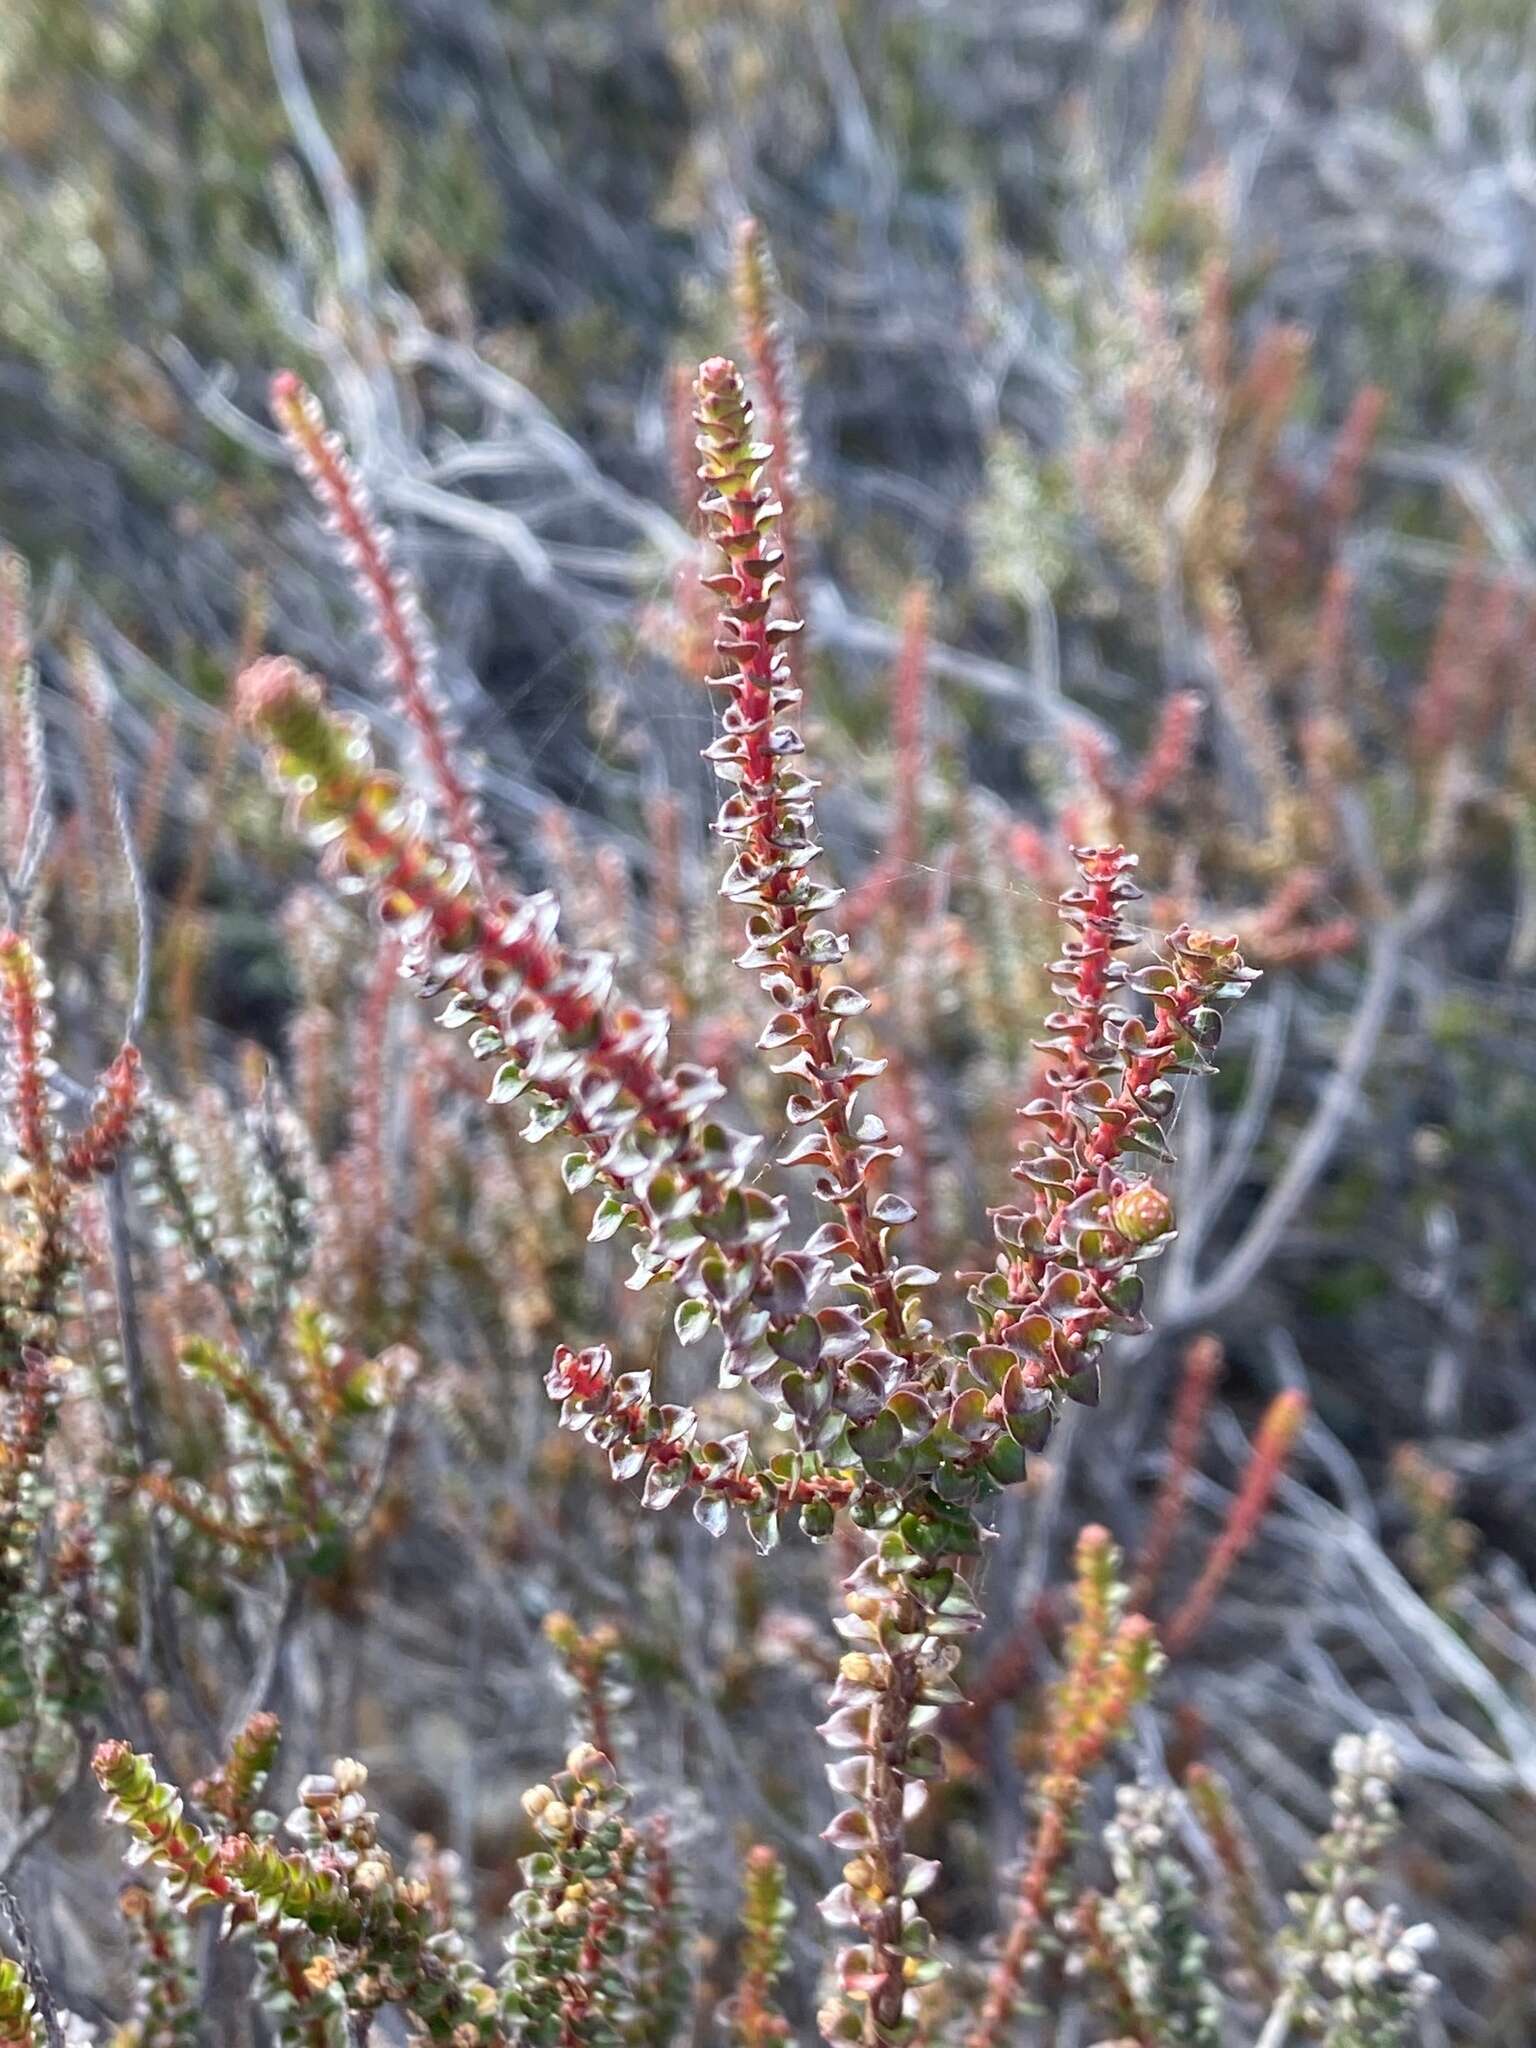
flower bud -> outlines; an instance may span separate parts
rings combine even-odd
[[[1173,1205],[1167,1194],[1150,1181],[1144,1181],[1128,1188],[1112,1199],[1108,1207],[1107,1218],[1111,1228],[1135,1246],[1145,1245],[1166,1234],[1173,1226]]]

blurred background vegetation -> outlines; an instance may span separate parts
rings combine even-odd
[[[1213,1329],[1230,1362],[1203,1510],[1219,1507],[1262,1401],[1304,1383],[1315,1408],[1304,1459],[1179,1698],[1187,1723],[1255,1793],[1265,1851],[1293,1854],[1319,1759],[1339,1727],[1384,1717],[1406,1733],[1409,1886],[1446,1931],[1446,2039],[1526,2042],[1536,2013],[1536,1604],[1529,1471],[1536,1444],[1536,566],[1536,19],[1520,0],[572,0],[0,0],[0,534],[31,563],[45,712],[66,807],[91,807],[70,636],[99,650],[162,933],[154,1017],[166,1087],[234,1090],[242,1040],[288,1046],[295,1017],[353,1000],[369,972],[358,937],[279,910],[306,871],[233,747],[224,704],[243,652],[292,651],[378,713],[366,635],[265,412],[267,378],[290,364],[320,390],[425,587],[448,687],[519,875],[564,884],[578,929],[617,946],[728,1070],[745,1028],[712,929],[682,373],[754,338],[738,224],[759,222],[793,391],[794,564],[828,841],[904,1053],[909,1170],[927,1175],[957,1263],[977,1234],[981,1161],[1003,1161],[1039,1010],[1064,838],[1133,830],[1156,905],[1231,921],[1268,977],[1226,1050],[1216,1102],[1182,1129],[1187,1245],[1167,1263],[1159,1330],[1000,1550],[994,1651],[1088,1512],[1128,1533],[1156,1467],[1182,1340]],[[815,1586],[766,1607],[748,1566],[604,1508],[600,1570],[567,1540],[594,1513],[566,1446],[549,1446],[537,1379],[549,1341],[607,1297],[541,1163],[450,1197],[469,1234],[411,1300],[412,1336],[456,1365],[420,1421],[385,1586],[410,1646],[359,1665],[344,1699],[309,1692],[316,1741],[371,1743],[395,1809],[499,1872],[517,1783],[554,1716],[487,1672],[554,1602],[623,1617],[658,1775],[740,1744],[721,1811],[752,1828],[821,1796],[811,1742],[781,1753],[784,1694],[819,1678]],[[1019,1781],[1007,1706],[991,1735],[1002,1812],[960,1791],[958,1930],[986,1925]],[[107,911],[65,891],[51,913],[77,974],[56,973],[87,1049],[92,1002],[122,980]],[[470,1530],[478,1676],[453,1676],[462,1623],[433,1614],[442,1556]],[[923,688],[916,748],[896,745],[902,644]],[[401,1335],[399,1292],[362,1290],[372,1343]],[[353,1625],[345,1586],[323,1605],[320,1664]],[[47,1891],[88,1837],[84,1821],[35,1880]],[[349,1080],[314,1133],[337,1152]],[[533,1590],[485,1592],[509,1558]],[[1158,763],[1184,700],[1194,729]]]

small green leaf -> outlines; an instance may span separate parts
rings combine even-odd
[[[674,1317],[674,1327],[679,1342],[686,1346],[697,1342],[707,1333],[714,1321],[713,1311],[708,1303],[697,1298],[687,1298],[678,1304]]]
[[[493,1079],[488,1099],[491,1104],[506,1104],[518,1098],[529,1085],[518,1062],[508,1059],[498,1070]]]
[[[695,1500],[693,1510],[695,1520],[713,1537],[718,1538],[724,1533],[728,1520],[728,1508],[724,1499],[712,1494],[700,1494]]]
[[[902,1430],[900,1421],[890,1408],[884,1408],[866,1423],[852,1427],[849,1432],[850,1447],[861,1462],[877,1461],[889,1458],[902,1442]]]

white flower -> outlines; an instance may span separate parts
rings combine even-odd
[[[1351,1895],[1343,1904],[1342,1915],[1345,1926],[1353,1935],[1362,1936],[1370,1934],[1376,1926],[1376,1916],[1365,1899],[1357,1895]]]

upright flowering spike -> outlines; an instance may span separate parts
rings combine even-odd
[[[1340,1738],[1333,1750],[1332,1820],[1303,1874],[1304,1888],[1288,1895],[1289,1920],[1276,1945],[1282,1988],[1265,2030],[1276,2043],[1287,2040],[1292,2025],[1304,2016],[1310,2030],[1328,2040],[1397,2043],[1409,2041],[1416,2012],[1436,1991],[1436,1980],[1423,1965],[1436,1937],[1429,1925],[1405,1926],[1396,1908],[1374,1909],[1366,1897],[1385,1847],[1398,1825],[1392,1790],[1401,1766],[1392,1742],[1382,1729]]]
[[[1166,1563],[1185,1510],[1189,1482],[1199,1452],[1209,1406],[1226,1364],[1221,1342],[1209,1334],[1194,1339],[1186,1349],[1174,1406],[1167,1467],[1155,1500],[1137,1561],[1129,1604],[1137,1611],[1145,1612]]]
[[[140,867],[148,867],[158,851],[173,779],[179,763],[179,750],[182,737],[182,719],[178,709],[172,705],[165,707],[156,723],[149,753],[141,778],[133,818],[133,844]]]
[[[30,945],[13,931],[0,934],[0,989],[8,1031],[8,1107],[16,1149],[34,1175],[53,1174],[53,1132],[47,1085],[51,1069],[52,1028],[48,1003],[51,992]]]
[[[635,2015],[622,1965],[646,1905],[640,1873],[640,1837],[623,1816],[629,1800],[608,1759],[585,1743],[571,1750],[564,1770],[524,1795],[524,1808],[540,1842],[539,1851],[523,1861],[526,1887],[513,1898],[507,1962],[501,1974],[501,2016],[512,2039],[519,2044],[558,2043],[564,2048],[597,2048],[612,2041]]]
[[[274,1763],[281,1738],[280,1725],[275,1715],[260,1711],[250,1717],[234,1737],[226,1761],[212,1776],[198,1781],[193,1787],[193,1796],[201,1806],[238,1830],[248,1829]]]
[[[1058,1899],[1057,1883],[1093,1772],[1123,1735],[1134,1709],[1143,1700],[1162,1662],[1155,1635],[1145,1618],[1128,1612],[1118,1553],[1106,1530],[1093,1525],[1080,1532],[1075,1559],[1076,1618],[1065,1645],[1065,1672],[1050,1702],[1044,1771],[1040,1779],[1034,1838],[1023,1864],[1011,1915],[976,2021],[966,2037],[966,2048],[994,2048],[1005,2039],[1025,1992],[1025,1980]]]
[[[48,1435],[58,1407],[60,1375],[51,1360],[31,1345],[23,1345],[15,1363],[7,1359],[0,1380],[0,1729],[13,1726],[36,1708],[40,1689],[34,1652],[40,1583],[46,1585],[45,1512],[48,1500],[44,1464]]]
[[[21,1197],[18,1226],[4,1247],[7,1269],[3,1318],[12,1339],[50,1349],[55,1345],[59,1292],[68,1262],[67,1191],[57,1155],[57,1133],[49,1097],[49,1084],[53,1070],[51,988],[29,943],[14,932],[0,933],[0,1007],[5,1037],[4,1104],[12,1142],[23,1171],[14,1191]]]
[[[738,223],[735,236],[734,294],[737,314],[755,386],[762,394],[767,437],[778,452],[776,479],[782,530],[790,560],[782,567],[784,605],[788,615],[801,618],[793,575],[798,566],[800,534],[797,514],[804,466],[800,446],[801,393],[782,308],[782,289],[776,263],[761,224],[750,217]]]
[[[302,476],[314,491],[369,613],[384,654],[386,679],[418,738],[428,770],[435,807],[451,840],[467,849],[483,883],[491,869],[479,802],[461,758],[437,680],[437,654],[414,582],[395,560],[395,537],[381,518],[339,435],[328,426],[318,399],[292,371],[283,371],[272,381],[270,406]]]
[[[634,1953],[633,1976],[635,2015],[626,2031],[626,2048],[671,2048],[679,2039],[689,2008],[693,1986],[686,1955],[689,1921],[672,1844],[669,1818],[665,1813],[654,1815],[640,1827],[639,1878],[646,1916]]]
[[[1171,1656],[1186,1650],[1199,1634],[1235,1564],[1251,1544],[1268,1509],[1272,1496],[1308,1417],[1309,1404],[1305,1394],[1293,1388],[1277,1396],[1263,1416],[1243,1478],[1220,1533],[1196,1583],[1163,1632]]]
[[[131,918],[132,877],[128,867],[127,823],[116,782],[113,754],[112,687],[104,664],[92,644],[80,633],[67,635],[65,673],[76,711],[75,725],[82,773],[82,812],[91,859],[82,880],[91,905],[91,929],[104,938],[120,924],[125,909]]]
[[[567,1690],[573,1701],[575,1730],[579,1737],[603,1752],[619,1768],[620,1762],[616,1723],[631,1695],[623,1680],[618,1631],[606,1623],[584,1633],[567,1613],[556,1611],[545,1616],[543,1633],[559,1660]]]
[[[1097,1931],[1117,1985],[1130,1995],[1134,2020],[1131,2039],[1183,2048],[1221,2048],[1226,2036],[1223,2005],[1206,1965],[1209,1944],[1199,1925],[1194,1883],[1177,1847],[1178,1806],[1171,1791],[1137,1784],[1117,1789],[1115,1818],[1103,1835],[1115,1879],[1113,1891],[1100,1908]]]
[[[1341,532],[1348,527],[1358,507],[1363,470],[1375,443],[1390,402],[1389,393],[1381,386],[1367,385],[1357,391],[1334,439],[1319,505],[1320,514],[1330,527]]]
[[[791,2027],[776,2003],[775,1986],[788,1967],[787,1931],[795,1910],[786,1889],[783,1865],[774,1851],[765,1845],[756,1845],[747,1852],[743,1871],[742,1950],[736,1989],[719,2014],[734,2048],[781,2048],[792,2039]]]
[[[1392,1488],[1407,1512],[1412,1529],[1404,1548],[1408,1573],[1436,1611],[1448,1620],[1454,1611],[1454,1601],[1481,1540],[1475,1527],[1456,1513],[1459,1481],[1452,1471],[1431,1461],[1417,1445],[1401,1445],[1392,1457]]]
[[[1165,960],[1129,976],[1120,957],[1132,940],[1123,909],[1136,898],[1133,857],[1117,847],[1078,849],[1079,884],[1061,898],[1061,916],[1070,933],[1051,974],[1062,1006],[1046,1019],[1044,1092],[1022,1111],[1036,1132],[1022,1146],[1014,1175],[1029,1193],[1027,1205],[994,1211],[994,1225],[1002,1250],[995,1269],[972,1290],[971,1300],[982,1314],[985,1344],[1015,1354],[1027,1381],[1092,1405],[1098,1398],[1098,1355],[1112,1331],[1139,1328],[1142,1284],[1135,1267],[1166,1244],[1175,1220],[1168,1196],[1125,1160],[1132,1151],[1165,1160],[1176,1074],[1206,1069],[1221,1032],[1221,1005],[1238,999],[1257,976],[1244,963],[1234,941],[1180,927],[1167,939]],[[1148,998],[1153,1014],[1150,1024],[1126,1009],[1123,990]]]
[[[906,1202],[873,1194],[873,1175],[894,1150],[878,1117],[854,1117],[858,1089],[882,1071],[884,1062],[856,1057],[838,1044],[845,1022],[869,1007],[857,989],[825,980],[847,952],[847,939],[822,921],[841,893],[815,879],[814,783],[795,764],[804,747],[792,722],[802,699],[784,645],[800,629],[796,620],[775,614],[784,561],[775,535],[780,511],[765,476],[771,449],[753,439],[753,410],[734,364],[716,357],[701,365],[696,390],[705,531],[726,559],[724,568],[705,582],[720,597],[719,670],[709,680],[725,697],[718,736],[706,754],[729,791],[715,828],[733,854],[721,892],[746,912],[747,947],[738,964],[755,970],[776,1011],[759,1045],[781,1055],[775,1067],[798,1084],[788,1103],[789,1120],[806,1131],[782,1162],[817,1169],[816,1194],[839,1218],[818,1237],[816,1251],[848,1260],[844,1280],[864,1303],[871,1338],[917,1367],[929,1341],[916,1274],[896,1266],[890,1240],[911,1213]]]
[[[174,1787],[159,1780],[151,1756],[136,1754],[127,1743],[113,1739],[97,1746],[91,1766],[109,1801],[108,1816],[129,1828],[139,1851],[136,1860],[151,1864],[162,1873],[174,1901],[184,1910],[211,1900],[235,1902],[239,1889],[222,1866],[219,1842],[183,1817],[183,1802]]]
[[[1264,1908],[1256,1856],[1236,1811],[1229,1787],[1214,1771],[1197,1764],[1186,1775],[1185,1792],[1223,1874],[1221,1913],[1229,1943],[1239,1959],[1246,1990],[1256,1997],[1271,2001],[1279,1989],[1274,1933]]]
[[[1169,796],[1186,774],[1198,733],[1203,703],[1198,694],[1191,691],[1176,691],[1164,701],[1150,745],[1124,795],[1133,812],[1140,814]]]
[[[959,1656],[956,1637],[980,1620],[964,1582],[942,1558],[975,1542],[968,1529],[910,1513],[846,1581],[847,1604],[838,1628],[852,1647],[842,1656],[824,1737],[841,1755],[827,1772],[835,1792],[850,1799],[822,1837],[846,1857],[840,1884],[822,1901],[822,1915],[834,1928],[851,1930],[835,1964],[836,1994],[818,2016],[823,2036],[831,2045],[861,2043],[863,2048],[902,2048],[916,2033],[920,1989],[942,1974],[930,1929],[917,1902],[937,1875],[937,1866],[909,1852],[905,1830],[926,1806],[928,1782],[943,1773],[935,1722],[944,1708],[960,1698],[951,1677]],[[907,1536],[923,1544],[930,1557],[907,1552]]]
[[[65,1147],[62,1163],[65,1174],[73,1181],[84,1182],[113,1170],[125,1144],[139,1103],[142,1086],[142,1066],[136,1046],[125,1044],[100,1078],[91,1117],[79,1134]]]

